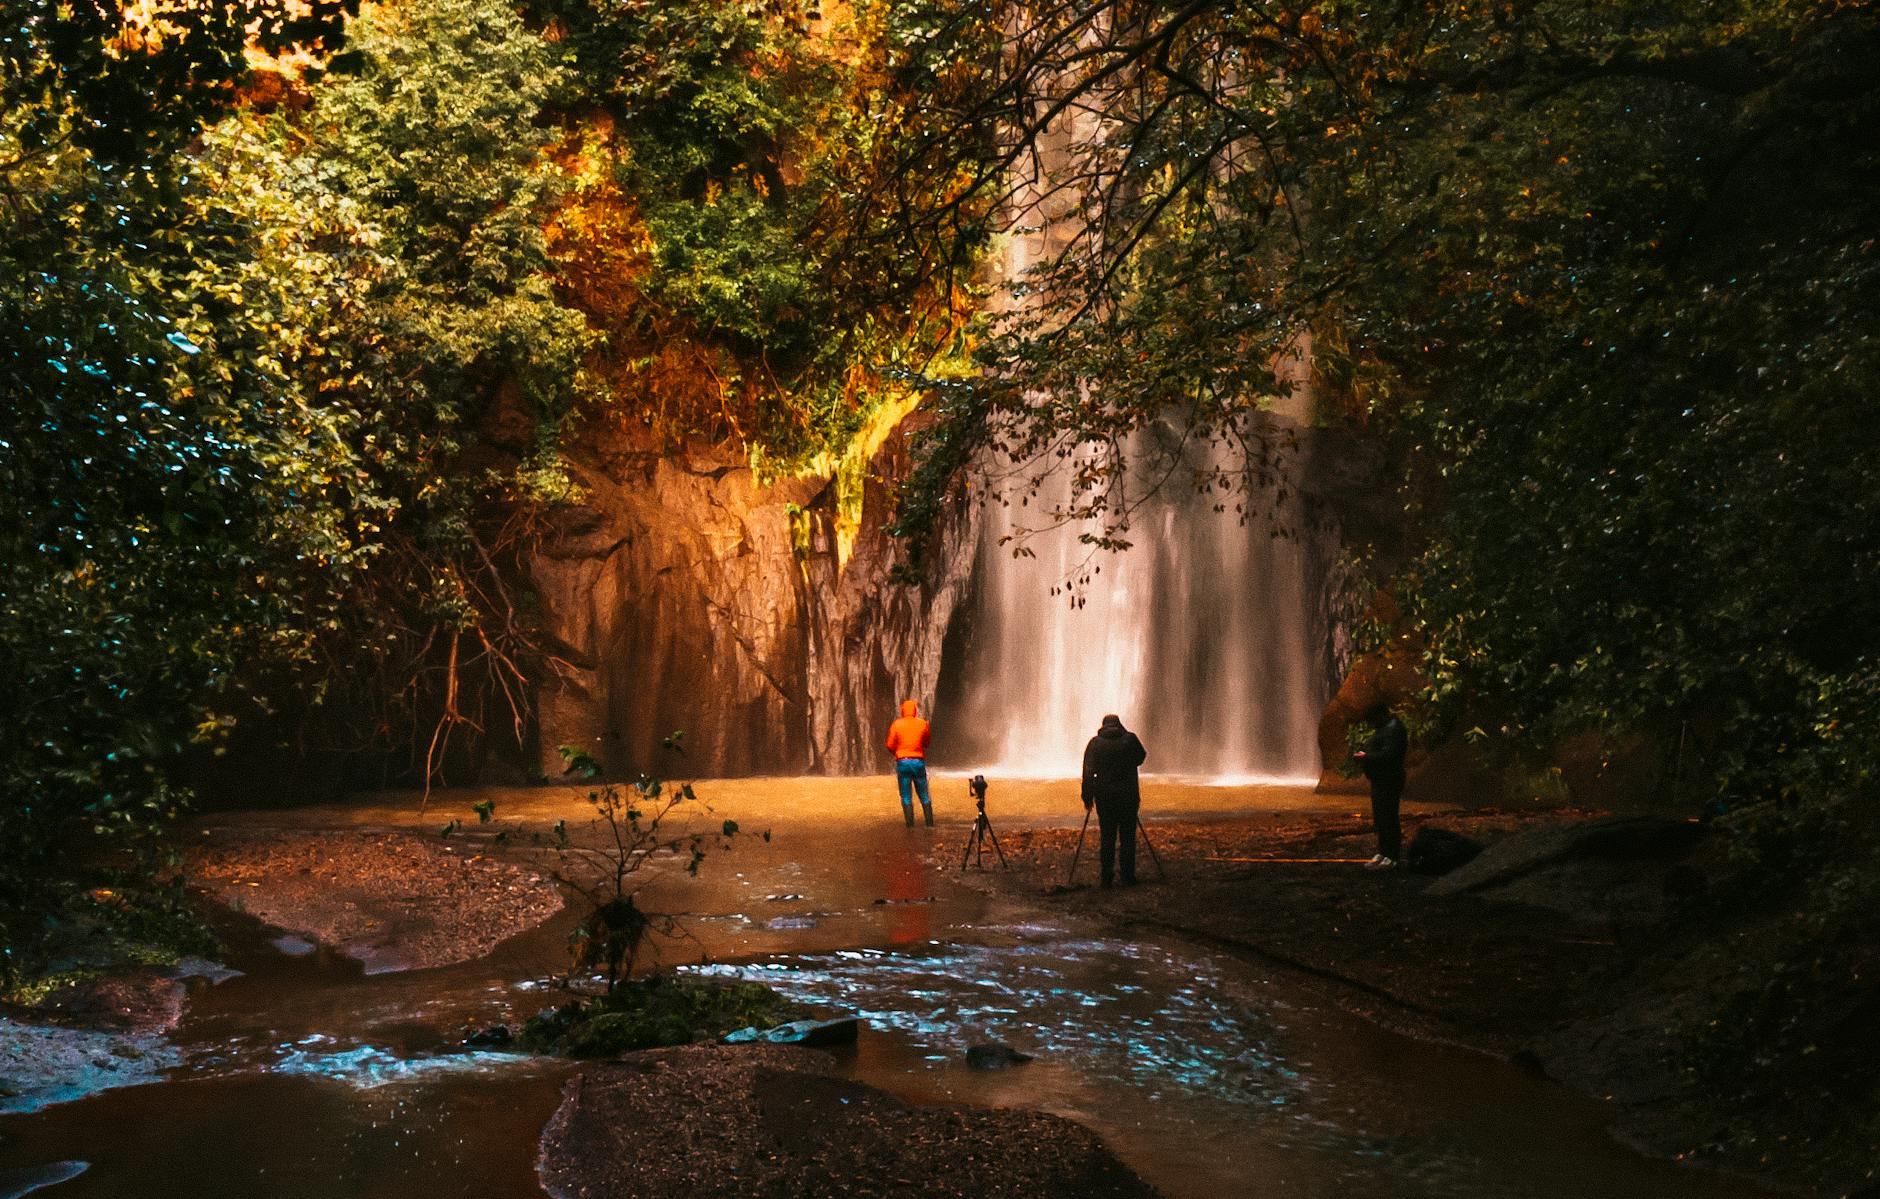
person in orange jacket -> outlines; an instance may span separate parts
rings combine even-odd
[[[910,698],[900,705],[900,717],[890,725],[885,747],[894,755],[897,782],[906,825],[913,828],[912,795],[918,793],[927,826],[933,826],[933,819],[925,759],[930,737],[930,724],[918,716],[918,704]]]

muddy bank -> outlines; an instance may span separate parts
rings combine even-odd
[[[910,1106],[873,1087],[829,1076],[830,1059],[816,1051],[777,1046],[692,1046],[634,1054],[586,1070],[567,1084],[562,1105],[543,1132],[539,1170],[545,1189],[557,1199],[698,1196],[968,1195],[1036,1199],[1098,1199],[1153,1196],[1155,1192],[1119,1162],[1096,1135],[1069,1120],[1037,1112]]]
[[[1859,1176],[1827,1163],[1747,1161],[1715,1151],[1713,1131],[1725,1116],[1689,1075],[1693,1012],[1719,976],[1693,965],[1686,953],[1706,934],[1700,918],[1704,893],[1729,870],[1721,848],[1666,821],[1615,821],[1595,812],[1458,810],[1406,815],[1406,844],[1425,823],[1463,833],[1489,846],[1477,863],[1442,879],[1361,865],[1375,849],[1366,815],[1270,813],[1212,821],[1149,822],[1147,828],[1162,865],[1139,849],[1138,886],[1098,890],[1094,820],[1073,881],[1069,875],[1077,829],[1013,829],[1001,837],[1013,870],[966,871],[965,879],[983,887],[1032,894],[1127,928],[1166,930],[1291,970],[1338,1006],[1413,1035],[1466,1045],[1529,1065],[1587,1094],[1614,1101],[1618,1134],[1652,1153],[1751,1175],[1767,1183],[1840,1193]],[[948,837],[935,847],[940,862],[956,868],[962,841]]]
[[[558,888],[535,872],[435,836],[383,830],[281,830],[222,828],[204,831],[190,850],[189,875],[212,899],[276,927],[331,947],[363,964],[368,973],[423,969],[478,959],[503,941],[541,923],[563,907]]]

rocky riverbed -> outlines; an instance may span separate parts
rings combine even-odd
[[[553,865],[530,837],[572,810],[547,793],[501,793],[490,824],[440,838],[437,815],[383,804],[233,817],[191,834],[196,877],[216,903],[241,908],[237,981],[189,981],[190,997],[169,1007],[67,995],[65,1009],[18,1014],[18,1025],[112,1038],[126,1081],[158,1081],[0,1125],[0,1170],[44,1168],[99,1153],[70,1193],[109,1194],[135,1176],[148,1194],[337,1195],[423,1184],[434,1196],[667,1194],[946,1194],[949,1186],[1010,1195],[1226,1194],[1256,1161],[1264,1184],[1309,1196],[1583,1195],[1579,1175],[1607,1194],[1748,1195],[1752,1189],[1645,1161],[1604,1139],[1602,1110],[1489,1060],[1419,1043],[1453,1040],[1538,1064],[1597,1094],[1561,1065],[1589,999],[1625,977],[1634,939],[1682,902],[1661,884],[1653,915],[1573,829],[1595,814],[1414,811],[1410,824],[1441,822],[1491,844],[1475,866],[1445,882],[1361,868],[1368,828],[1349,800],[1280,796],[1261,810],[1209,813],[1205,791],[1177,792],[1180,818],[1149,826],[1166,878],[1145,854],[1142,887],[1097,892],[1089,843],[1074,884],[1063,879],[1077,840],[1049,786],[1001,790],[1000,834],[1012,871],[958,869],[966,816],[941,795],[941,828],[906,830],[875,789],[837,779],[714,784],[711,820],[772,821],[776,837],[742,845],[692,879],[677,859],[649,864],[645,903],[691,914],[658,958],[765,981],[812,1010],[863,1016],[862,1042],[827,1059],[802,1050],[692,1048],[579,1067],[461,1046],[465,1030],[512,1023],[556,1002],[570,913],[548,878]],[[255,1120],[294,1129],[210,1180],[179,1146]],[[974,1069],[966,1048],[1005,1039],[1035,1059],[992,1073]],[[146,1128],[134,1167],[100,1129]],[[168,1013],[154,1025],[104,1027],[111,1007]],[[1652,860],[1653,878],[1693,864],[1690,847]],[[37,1032],[0,1034],[27,1056]],[[445,818],[476,797],[446,796]]]

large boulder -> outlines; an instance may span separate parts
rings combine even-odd
[[[1492,900],[1554,910],[1589,932],[1612,937],[1628,929],[1653,927],[1675,917],[1694,894],[1701,892],[1701,873],[1685,861],[1704,835],[1704,827],[1695,822],[1653,817],[1634,817],[1531,829],[1492,844],[1475,860],[1430,884],[1430,895],[1469,893]]]
[[[1405,860],[1408,869],[1414,873],[1429,875],[1445,875],[1466,865],[1481,854],[1483,847],[1480,842],[1452,830],[1427,825],[1418,829],[1408,848]]]
[[[875,1088],[830,1076],[831,1059],[818,1051],[772,1045],[682,1047],[636,1054],[584,1070],[566,1085],[562,1104],[543,1131],[538,1169],[544,1189],[557,1199],[782,1196],[805,1199],[860,1195],[977,1195],[1008,1199],[1115,1199],[1153,1196],[1156,1192],[1115,1158],[1094,1133],[1068,1120],[1039,1112],[912,1107]]]

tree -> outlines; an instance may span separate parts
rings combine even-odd
[[[1098,544],[1126,544],[1128,512],[1117,489],[1134,432],[1173,417],[1185,436],[1244,446],[1236,484],[1261,486],[1276,451],[1259,410],[1288,384],[1272,367],[1291,348],[1310,344],[1321,421],[1362,425],[1402,447],[1420,552],[1395,581],[1432,640],[1430,662],[1441,697],[1471,696],[1509,714],[1509,729],[1544,739],[1579,727],[1690,728],[1703,735],[1714,790],[1768,796],[1814,750],[1860,774],[1850,723],[1872,702],[1877,536],[1870,462],[1841,449],[1868,418],[1879,371],[1872,328],[1876,150],[1868,131],[1880,94],[1866,63],[1880,44],[1870,9],[1823,0],[1771,4],[1522,2],[1479,5],[1013,4],[1002,11],[1012,39],[977,100],[953,114],[1000,147],[973,185],[1054,226],[1057,251],[1029,274],[983,349],[983,379],[940,389],[945,419],[906,503],[904,531],[917,537],[935,493],[980,446],[1043,464],[1074,463],[1075,499],[1059,517],[1099,520]]]
[[[237,354],[213,361],[202,353],[210,313],[230,313],[226,300],[190,277],[204,215],[186,202],[190,172],[177,155],[240,72],[248,25],[264,46],[330,36],[340,9],[321,2],[292,19],[281,6],[199,5],[138,19],[115,6],[7,3],[0,49],[0,665],[10,689],[0,741],[0,834],[8,847],[0,872],[0,927],[9,971],[27,961],[73,858],[99,846],[121,845],[161,822],[179,800],[164,767],[182,745],[221,722],[208,703],[243,657],[261,650],[296,603],[280,569],[332,539],[333,524],[316,502],[343,455],[330,416],[299,400],[270,361]]]

